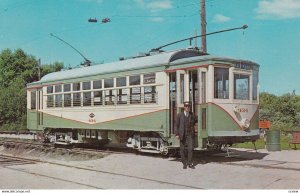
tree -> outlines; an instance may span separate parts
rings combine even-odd
[[[38,73],[39,67],[38,62],[34,56],[28,55],[22,50],[20,49],[15,50],[14,52],[9,49],[4,49],[0,54],[0,127],[11,130],[17,130],[21,128],[26,129],[26,84],[38,80]],[[48,64],[40,66],[41,76],[45,75],[50,72],[59,71],[63,68],[63,64],[58,62],[53,63],[55,64]]]
[[[264,92],[260,94],[260,107],[259,111],[260,115],[260,120],[267,120],[271,121],[271,128],[274,129],[286,130],[287,131],[296,129],[300,129],[300,96],[296,96],[295,92],[285,94],[281,96],[275,96],[275,95]]]

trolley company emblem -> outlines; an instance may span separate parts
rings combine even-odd
[[[94,113],[90,113],[89,115],[90,119],[88,121],[91,123],[95,123],[96,121],[96,119],[94,119],[95,115]]]
[[[95,116],[92,112],[89,116],[90,118],[94,118]]]

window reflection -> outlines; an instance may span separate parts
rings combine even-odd
[[[224,99],[228,99],[229,97],[229,69],[227,68],[223,68],[215,67],[214,70],[214,97],[217,98]]]
[[[234,74],[234,99],[247,100],[249,100],[249,77],[248,75]]]

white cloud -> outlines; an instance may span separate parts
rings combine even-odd
[[[254,9],[257,14],[257,18],[260,19],[286,19],[299,18],[300,16],[300,0],[261,0],[258,5],[258,8]]]
[[[171,9],[173,7],[172,2],[171,0],[150,0],[152,1],[148,0],[134,0],[138,5],[144,8],[148,9],[152,12],[154,12],[162,10]]]
[[[169,0],[165,0],[163,1],[153,1],[147,4],[147,8],[152,9],[168,9],[172,8],[172,2]]]
[[[222,23],[227,22],[231,20],[232,19],[221,14],[216,14],[213,19],[213,22],[218,23]]]
[[[148,19],[153,22],[163,22],[164,20],[164,18],[160,17],[156,17]]]

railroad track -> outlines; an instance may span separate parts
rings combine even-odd
[[[258,168],[271,169],[292,170],[296,171],[300,171],[300,162],[289,162],[273,160],[262,160],[257,159],[257,162],[251,163],[253,162],[246,162],[244,161],[256,160],[256,159],[252,159],[240,157],[239,156],[235,157],[223,157],[217,156],[213,153],[204,152],[204,154],[199,153],[195,154],[195,161],[201,163],[205,162],[206,163],[210,163],[210,162],[219,164],[228,165],[240,166],[244,167],[245,166]],[[55,147],[52,145],[44,144],[40,142],[34,142],[9,140],[5,140],[1,142],[0,143],[1,146],[1,143],[5,146],[15,147],[19,145],[26,145],[30,146],[35,149],[46,152],[52,151],[56,151],[61,152],[62,155],[67,154],[73,154],[84,155],[89,157],[98,156],[102,157],[108,155],[115,154],[138,153],[130,149],[123,148],[109,147],[98,147],[97,149],[85,148],[71,148],[71,149],[59,147],[59,148]],[[283,165],[288,163],[293,164],[299,164],[299,168],[293,167],[286,167]],[[153,157],[161,156],[162,155],[150,154],[142,154]]]
[[[107,171],[103,170],[93,169],[85,167],[79,166],[70,165],[54,162],[36,159],[26,158],[24,158],[16,156],[2,155],[0,153],[0,160],[6,160],[7,163],[12,162],[11,164],[6,165],[2,165],[0,161],[0,167],[4,167],[7,168],[7,166],[19,165],[18,163],[28,164],[30,164],[45,163],[62,167],[66,167],[74,169],[89,171],[104,174],[106,174],[128,178],[145,181],[149,181],[162,184],[171,185],[183,188],[204,189],[198,187],[185,185],[183,184],[179,184],[166,181],[153,179],[149,178],[136,176],[128,174],[125,174]],[[67,182],[70,182],[82,185],[91,187],[92,188],[103,189],[102,187],[89,185],[76,182],[59,178],[57,178],[50,176],[46,175],[42,175],[40,176],[47,177],[58,180],[63,180]],[[9,167],[8,169],[12,169],[18,171],[32,174],[36,175],[40,175],[38,174],[24,171],[23,169],[18,169]],[[17,160],[18,162],[17,164],[13,164],[13,162],[16,162]]]
[[[41,142],[20,141],[17,140],[2,140],[1,142],[0,140],[0,145],[2,145],[7,148],[18,148],[22,146],[25,149],[33,149],[46,152],[52,151],[52,152],[56,151],[60,152],[59,151],[63,154],[78,154],[90,156],[98,156],[99,154],[104,155],[116,153],[121,153],[123,152],[118,152],[105,149],[96,149],[76,148],[71,148],[55,147],[54,145],[50,144],[45,144]]]

